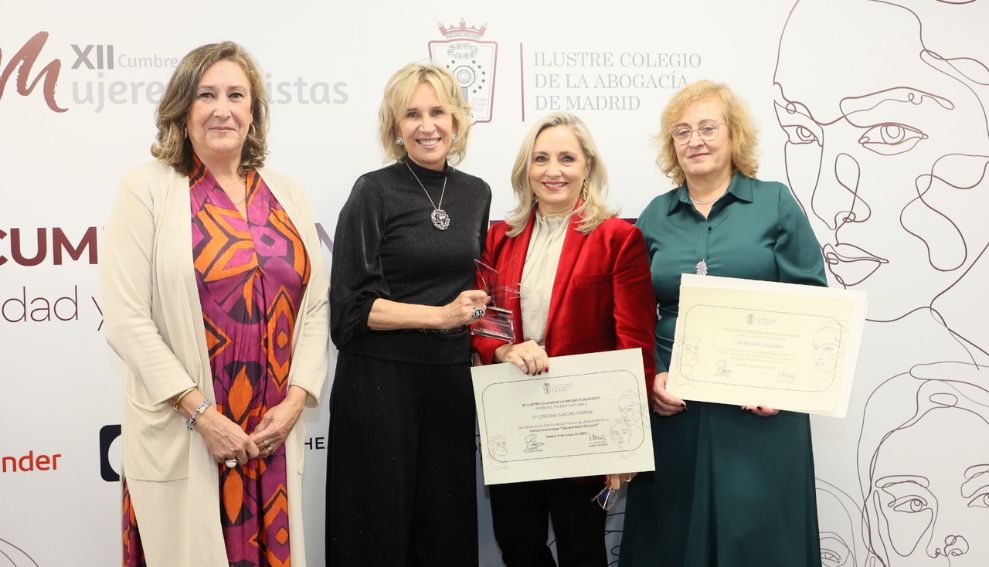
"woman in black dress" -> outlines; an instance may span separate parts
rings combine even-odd
[[[327,556],[332,566],[477,565],[474,411],[470,373],[470,338],[467,325],[482,314],[489,297],[474,288],[474,258],[479,258],[486,234],[491,195],[488,183],[451,167],[464,157],[469,127],[468,109],[456,80],[443,68],[413,63],[398,71],[388,82],[379,113],[381,144],[393,164],[359,177],[340,215],[335,235],[331,285],[331,336],[339,351],[331,402],[327,505]]]

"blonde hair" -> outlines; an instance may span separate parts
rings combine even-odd
[[[608,208],[605,201],[608,187],[607,171],[588,128],[582,120],[573,114],[565,112],[555,112],[545,116],[534,125],[523,140],[512,170],[511,181],[517,200],[517,206],[507,214],[506,223],[512,228],[507,234],[514,237],[524,229],[536,201],[536,197],[529,183],[529,173],[532,153],[537,137],[546,129],[559,126],[569,127],[576,137],[589,167],[589,173],[586,179],[586,192],[583,203],[573,213],[581,219],[577,228],[585,234],[591,231],[605,220],[615,215],[615,212]]]
[[[196,92],[203,75],[217,62],[226,60],[238,64],[246,75],[250,88],[252,120],[241,154],[240,167],[242,171],[262,167],[267,153],[268,111],[268,100],[263,79],[253,59],[240,45],[230,41],[200,46],[184,56],[172,74],[156,111],[157,137],[150,150],[154,157],[172,166],[179,172],[187,175],[192,172],[194,164],[192,146],[186,135],[186,118],[196,96]]]
[[[660,130],[655,139],[660,147],[657,163],[663,173],[672,179],[676,185],[682,185],[686,180],[685,175],[677,159],[675,143],[671,135],[673,129],[689,106],[703,99],[716,98],[721,102],[724,109],[724,121],[729,130],[732,166],[746,176],[754,177],[758,169],[757,146],[757,130],[746,106],[742,100],[734,94],[726,84],[713,82],[708,80],[702,80],[687,85],[674,95],[662,112],[660,123]]]
[[[418,64],[414,63],[405,66],[395,73],[387,83],[379,110],[379,140],[387,160],[404,160],[408,156],[406,147],[396,144],[398,124],[404,116],[410,99],[418,86],[425,83],[431,85],[441,103],[452,114],[454,131],[447,160],[454,165],[458,164],[465,156],[470,127],[469,106],[463,97],[460,85],[446,69],[430,64]]]

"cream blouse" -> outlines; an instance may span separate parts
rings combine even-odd
[[[525,340],[532,340],[539,344],[543,344],[554,282],[571,214],[544,217],[538,211],[534,216],[534,224],[522,273],[520,294],[523,335]]]

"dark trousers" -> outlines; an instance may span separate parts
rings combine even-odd
[[[330,403],[326,550],[330,567],[400,567],[477,566],[478,560],[475,462],[474,405],[468,365],[434,366],[386,361],[340,352]]]
[[[507,567],[555,567],[548,544],[548,520],[552,520],[556,537],[557,555],[560,567],[603,567],[607,565],[607,553],[604,539],[606,512],[591,499],[604,487],[601,483],[579,484],[570,478],[555,480],[492,485],[490,491],[493,524],[496,540],[502,552],[502,559]]]

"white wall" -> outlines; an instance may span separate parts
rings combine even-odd
[[[119,484],[101,479],[101,454],[115,467],[120,448],[100,448],[101,429],[120,423],[120,390],[116,364],[101,335],[95,260],[107,209],[123,172],[150,159],[155,104],[177,60],[194,46],[227,38],[245,44],[269,76],[273,98],[270,166],[298,178],[308,190],[319,222],[329,236],[355,177],[383,163],[375,141],[377,107],[385,80],[399,65],[429,57],[429,43],[446,40],[436,25],[487,26],[479,41],[497,44],[497,64],[480,66],[494,85],[490,121],[476,123],[463,169],[486,179],[494,188],[493,219],[511,208],[510,167],[527,126],[554,102],[581,115],[591,127],[612,176],[611,202],[630,218],[671,185],[655,168],[652,137],[660,111],[677,86],[704,77],[726,82],[747,99],[761,129],[761,178],[789,181],[833,259],[831,281],[870,291],[870,317],[849,418],[814,420],[822,531],[827,566],[881,564],[943,565],[986,565],[989,544],[975,536],[989,526],[989,473],[972,465],[989,465],[988,379],[971,364],[987,359],[984,250],[988,241],[985,169],[989,152],[989,45],[982,29],[989,18],[986,1],[961,4],[899,0],[903,6],[863,0],[734,2],[729,0],[635,3],[459,2],[375,3],[271,2],[207,3],[186,0],[142,5],[114,0],[73,3],[0,1],[0,154],[4,170],[0,194],[0,457],[60,455],[50,470],[17,471],[9,459],[0,477],[0,565],[107,565],[119,560]],[[327,411],[306,414],[311,439],[305,483],[310,564],[321,566]],[[500,565],[480,482],[482,565]],[[49,34],[33,65],[16,67],[14,56],[38,32]],[[75,259],[54,242],[62,234],[73,248],[86,238],[89,246]],[[621,513],[612,518],[611,546],[619,544]],[[894,475],[908,480],[877,489],[877,481]],[[44,98],[46,78],[54,82],[52,110]],[[482,43],[478,56],[487,57],[493,45]]]

